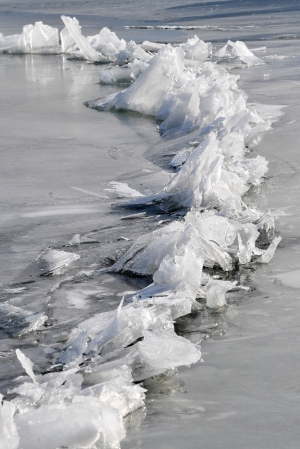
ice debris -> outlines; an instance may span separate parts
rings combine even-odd
[[[220,58],[240,58],[242,62],[248,65],[248,66],[264,64],[264,61],[260,58],[254,55],[248,48],[244,42],[240,41],[233,42],[229,40],[227,44],[218,51],[215,55]]]
[[[201,357],[200,346],[177,335],[174,326],[175,320],[203,308],[198,299],[205,299],[207,309],[227,308],[226,293],[233,290],[246,287],[207,273],[208,268],[230,273],[238,264],[249,266],[256,263],[269,263],[281,238],[275,236],[275,223],[279,212],[262,212],[246,205],[242,197],[249,188],[260,184],[267,170],[267,161],[260,156],[250,158],[248,149],[257,143],[262,132],[268,130],[281,113],[280,108],[247,104],[247,95],[237,86],[238,78],[216,62],[226,58],[239,59],[246,67],[263,63],[241,42],[229,42],[214,55],[211,44],[203,42],[196,36],[177,46],[167,45],[144,41],[141,45],[120,39],[106,27],[95,36],[83,37],[78,19],[61,16],[65,26],[61,33],[61,48],[57,49],[57,31],[38,22],[24,28],[22,35],[0,37],[0,52],[61,52],[92,62],[108,62],[113,64],[101,70],[99,76],[102,83],[126,83],[130,86],[105,98],[89,102],[88,106],[98,109],[127,109],[154,116],[160,123],[160,133],[177,135],[195,131],[194,140],[179,150],[170,165],[177,170],[160,192],[146,196],[125,184],[112,181],[107,191],[112,195],[127,198],[127,206],[158,204],[164,212],[179,212],[180,217],[137,239],[108,271],[152,277],[152,283],[125,301],[123,297],[117,310],[95,314],[77,325],[71,332],[62,353],[53,352],[53,363],[64,370],[41,375],[34,374],[32,362],[18,349],[15,354],[33,382],[22,383],[13,390],[14,400],[0,402],[0,443],[7,449],[54,449],[58,447],[79,448],[97,447],[117,448],[125,434],[123,417],[144,406],[145,388],[134,383],[168,373],[177,367],[198,362]],[[49,248],[38,257],[37,264],[42,274],[61,274],[79,255],[69,252]],[[47,318],[45,314],[36,315],[7,304],[5,311],[34,323],[32,329],[37,329]],[[86,241],[77,233],[68,244],[76,246]],[[143,212],[127,215],[124,219],[143,218]]]
[[[247,108],[246,103],[247,98],[243,91],[239,90],[237,85],[238,77],[229,73],[226,69],[212,62],[207,60],[210,49],[207,45],[203,50],[201,41],[197,40],[194,45],[188,43],[178,47],[174,47],[169,44],[161,49],[148,63],[138,78],[126,89],[101,99],[88,102],[88,106],[97,109],[133,110],[148,115],[153,115],[156,119],[161,121],[160,128],[161,133],[165,135],[172,133],[184,133],[192,131],[198,128],[203,129],[212,125],[216,128],[223,124],[222,131],[224,136],[230,132],[245,133],[245,144],[253,142],[258,133],[258,129],[252,132],[252,123],[260,125],[259,133],[270,127],[270,123]],[[100,79],[122,79],[121,71],[129,73],[128,68],[114,68],[101,71]],[[195,64],[190,65],[189,60],[185,59],[187,53],[190,58],[195,58]],[[200,46],[198,55],[194,47]]]
[[[62,274],[69,265],[80,258],[78,254],[67,252],[66,251],[49,248],[44,251],[38,256],[37,261],[38,267],[43,275],[57,275]]]
[[[58,29],[44,24],[41,22],[37,22],[33,25],[27,25],[23,27],[23,31],[21,35],[1,36],[0,34],[0,53],[25,53],[48,54],[57,54],[61,52],[59,41]]]

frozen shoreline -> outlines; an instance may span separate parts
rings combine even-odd
[[[279,207],[277,205],[274,207]],[[204,366],[203,364],[201,367]],[[276,100],[275,103],[277,103]],[[228,416],[230,416],[229,414]],[[229,333],[230,333],[230,332],[229,331]],[[126,442],[125,443],[126,445]],[[146,444],[146,443],[145,442],[145,444]]]

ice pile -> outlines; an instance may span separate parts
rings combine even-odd
[[[25,53],[48,54],[56,54],[61,52],[59,41],[59,36],[58,29],[44,24],[41,22],[37,22],[33,25],[24,25],[22,34],[18,35],[4,36],[0,34],[0,53]]]
[[[99,34],[92,36],[84,37],[81,32],[81,28],[77,19],[65,16],[61,16],[65,26],[61,33],[61,38],[62,52],[68,54],[91,61],[100,62],[116,62],[120,64],[123,64],[137,60],[145,62],[151,59],[151,55],[145,51],[142,47],[133,41],[127,42],[123,39],[119,39],[114,32],[112,32],[106,27],[101,30]]]
[[[66,268],[73,262],[79,259],[80,257],[78,254],[67,252],[66,251],[48,248],[40,254],[37,259],[37,265],[39,270],[42,275],[53,275],[62,274]]]
[[[229,40],[227,44],[218,51],[215,56],[219,58],[234,58],[232,59],[238,58],[245,64],[249,66],[258,65],[264,64],[264,61],[256,56],[249,50],[244,42],[240,41],[233,42]]]
[[[37,22],[33,25],[28,25],[24,26],[22,34],[18,35],[6,36],[0,35],[0,53],[24,53],[53,54],[64,53],[76,58],[84,59],[88,61],[105,63],[112,62],[124,65],[128,63],[134,63],[133,72],[137,74],[145,65],[152,57],[152,53],[158,50],[161,46],[158,44],[147,42],[141,45],[137,44],[133,41],[127,42],[123,39],[119,39],[114,32],[112,32],[106,27],[101,30],[97,35],[85,37],[81,32],[81,28],[77,19],[64,16],[60,16],[65,26],[60,34],[60,44],[58,29],[44,24],[41,22]]]
[[[219,127],[223,122],[222,130],[223,134],[234,132],[239,133],[241,126],[248,128],[246,138],[251,136],[252,123],[264,123],[263,119],[248,110],[246,106],[247,96],[238,89],[237,82],[239,77],[231,74],[224,68],[210,61],[206,60],[210,52],[210,46],[195,38],[192,44],[188,43],[179,47],[168,45],[164,47],[149,61],[148,66],[135,81],[126,89],[101,99],[89,102],[88,106],[99,109],[131,110],[150,115],[161,121],[160,128],[161,133],[165,135],[172,133],[183,133],[192,131],[198,128],[204,128],[209,125]],[[118,72],[115,78],[120,80],[121,76]],[[110,71],[101,71],[100,79],[103,74]],[[133,73],[132,78],[137,77]],[[123,70],[119,68],[119,73]]]
[[[0,406],[0,441],[6,449],[54,449],[58,447],[77,448],[117,448],[125,434],[123,417],[144,405],[145,389],[137,383],[182,365],[188,366],[201,360],[199,341],[195,344],[175,333],[174,320],[204,308],[227,308],[226,293],[242,287],[224,277],[239,265],[250,266],[255,263],[269,263],[281,238],[274,236],[276,212],[262,212],[246,205],[242,196],[252,187],[260,184],[267,170],[267,161],[261,155],[250,159],[248,149],[257,143],[262,132],[266,131],[280,114],[279,109],[247,104],[247,96],[237,85],[238,78],[216,62],[223,58],[240,58],[248,66],[261,63],[242,42],[230,42],[212,59],[212,47],[196,37],[176,46],[148,42],[138,45],[133,42],[127,43],[105,28],[96,36],[84,38],[77,20],[62,16],[65,26],[61,34],[62,52],[91,61],[112,62],[113,66],[100,72],[100,80],[107,83],[132,82],[128,88],[102,99],[89,102],[88,106],[98,109],[132,110],[152,116],[161,121],[160,130],[163,135],[181,135],[194,131],[193,140],[180,150],[170,164],[177,169],[162,191],[148,197],[124,184],[112,182],[108,193],[128,199],[125,206],[147,207],[150,203],[157,203],[165,213],[169,213],[171,222],[139,238],[108,271],[138,276],[152,276],[152,283],[126,301],[122,300],[117,310],[95,314],[72,329],[63,351],[53,355],[53,369],[62,371],[35,376],[32,362],[18,349],[16,355],[32,382],[20,382],[11,393],[15,396],[11,402],[3,401]],[[36,260],[41,274],[59,275],[79,258],[78,254],[49,248]],[[46,316],[23,316],[37,327]],[[75,235],[68,245],[73,246],[81,243],[80,235]],[[218,275],[211,275],[213,267]]]

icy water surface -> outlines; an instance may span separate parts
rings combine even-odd
[[[177,319],[175,331],[198,347],[200,340],[204,363],[197,363],[188,368],[179,368],[179,375],[172,369],[152,378],[135,368],[136,381],[148,377],[142,385],[148,390],[145,407],[137,407],[138,395],[129,397],[137,410],[124,418],[127,435],[120,444],[124,448],[176,447],[265,448],[298,447],[299,436],[298,365],[297,349],[299,345],[298,308],[299,271],[299,166],[298,143],[300,52],[298,42],[299,2],[224,2],[137,3],[120,4],[61,2],[41,6],[33,1],[25,8],[17,2],[1,3],[0,21],[4,34],[20,33],[23,25],[39,20],[62,29],[59,17],[61,13],[76,15],[82,25],[83,35],[98,33],[102,26],[112,26],[117,35],[127,40],[165,42],[184,42],[195,34],[221,48],[228,40],[245,40],[249,49],[267,47],[254,53],[263,59],[264,65],[233,69],[231,60],[222,63],[232,74],[241,76],[238,86],[248,94],[248,104],[285,105],[284,114],[252,149],[250,157],[263,156],[270,162],[265,182],[251,188],[245,199],[248,204],[261,210],[282,210],[286,213],[276,221],[276,235],[282,235],[282,240],[273,259],[268,265],[245,267],[221,279],[235,281],[252,290],[226,293],[228,307],[210,310],[204,307],[205,299],[200,299],[201,310]],[[151,277],[130,276],[106,271],[140,237],[178,220],[181,212],[161,210],[158,203],[147,207],[117,208],[112,205],[135,198],[136,192],[146,196],[162,191],[174,171],[168,165],[176,153],[197,134],[171,139],[162,138],[156,128],[160,123],[152,117],[128,111],[97,111],[84,106],[84,102],[105,97],[129,85],[99,85],[98,71],[104,67],[69,58],[65,55],[30,55],[1,55],[0,75],[1,79],[1,253],[0,258],[2,291],[1,316],[0,390],[7,400],[14,400],[17,395],[8,391],[25,381],[24,369],[14,353],[18,347],[34,362],[34,373],[39,374],[62,371],[60,356],[76,339],[71,330],[77,327],[86,331],[100,324],[87,319],[104,312],[113,314],[124,295],[125,300],[151,283]],[[84,372],[84,388],[104,382],[110,374],[101,372],[99,359],[81,360],[80,374]],[[48,248],[68,252],[68,267],[60,272],[54,262],[55,254]],[[128,341],[123,364],[130,363],[130,347],[136,341]],[[82,445],[75,440],[68,447],[95,447],[89,442]],[[82,420],[74,410],[73,421]],[[75,389],[76,379],[67,381]],[[108,368],[120,370],[118,363]],[[85,415],[89,420],[91,411],[87,408]],[[116,400],[112,393],[107,403]],[[67,395],[79,394],[67,390]],[[209,270],[206,274],[220,274]]]

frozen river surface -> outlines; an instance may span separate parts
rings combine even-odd
[[[167,213],[156,204],[149,207],[117,208],[112,205],[135,197],[137,192],[148,197],[163,189],[175,172],[168,165],[176,153],[197,136],[197,129],[191,136],[163,137],[156,128],[162,123],[152,116],[130,111],[99,111],[85,107],[84,102],[105,97],[129,86],[100,84],[98,72],[104,67],[64,55],[0,54],[1,108],[0,112],[1,156],[0,174],[1,214],[0,394],[25,415],[32,412],[33,423],[43,416],[55,425],[48,407],[58,407],[62,417],[67,409],[56,397],[65,395],[74,427],[93,419],[100,400],[117,406],[125,416],[126,438],[118,420],[109,408],[101,411],[103,421],[94,421],[113,445],[122,437],[121,447],[131,449],[196,447],[217,448],[295,449],[299,447],[299,340],[300,238],[299,187],[300,49],[300,6],[298,1],[148,2],[144,1],[114,2],[73,1],[41,3],[0,0],[0,30],[5,35],[20,34],[25,24],[41,21],[62,30],[61,14],[76,16],[82,26],[83,35],[93,35],[106,25],[124,40],[182,43],[196,34],[206,42],[213,42],[214,52],[230,41],[242,40],[263,61],[263,65],[233,67],[232,60],[222,62],[230,74],[241,76],[237,86],[248,94],[248,104],[284,105],[283,114],[252,148],[251,157],[264,156],[269,162],[269,170],[263,182],[247,191],[245,203],[260,210],[285,211],[276,221],[276,234],[283,237],[273,259],[267,265],[241,266],[233,276],[222,276],[222,280],[234,280],[251,290],[226,293],[228,307],[209,309],[204,307],[190,315],[178,318],[175,332],[198,346],[201,339],[202,362],[154,377],[133,369],[136,382],[147,378],[142,385],[147,389],[145,407],[138,407],[143,393],[127,379],[124,385],[114,384],[101,393],[93,387],[107,380],[113,371],[119,375],[135,355],[130,350],[142,336],[135,330],[126,344],[118,339],[113,340],[114,356],[107,356],[109,345],[98,355],[92,351],[88,358],[81,323],[104,332],[123,296],[127,299],[151,283],[151,278],[106,272],[138,238],[182,218],[181,212]],[[0,447],[4,449],[43,447],[43,437],[51,441],[51,425],[26,431],[26,423],[17,417],[21,446],[6,437],[15,430],[0,419]],[[24,366],[14,351],[19,348],[33,363],[40,387],[11,393],[26,381]],[[105,442],[92,443],[94,427],[86,438],[79,433],[77,440],[59,440],[48,448],[63,447],[101,447]],[[55,386],[49,376],[63,374],[61,355],[72,343],[79,358],[66,356],[69,377],[61,378]],[[55,254],[48,249],[68,252],[70,265],[65,271],[54,273]],[[84,375],[83,391],[91,387],[95,410],[90,408],[77,391],[82,379],[76,376]],[[87,319],[111,312],[106,323],[98,324]],[[136,330],[133,315],[126,324]],[[110,430],[104,423],[105,413],[112,425]],[[84,415],[77,414],[76,397]],[[148,349],[139,344],[139,357]],[[104,362],[111,364],[101,371],[99,367]],[[158,366],[147,361],[154,373]],[[2,406],[2,417],[10,416]],[[125,324],[118,321],[118,330]],[[44,413],[34,415],[35,409]],[[118,356],[119,347],[125,348]]]

